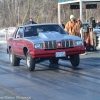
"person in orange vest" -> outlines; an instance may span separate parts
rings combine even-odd
[[[75,16],[74,15],[70,15],[70,21],[67,22],[65,26],[65,31],[69,32],[70,33],[68,34],[74,36],[72,35],[76,36],[80,36],[78,34],[78,25],[76,19],[75,21]]]

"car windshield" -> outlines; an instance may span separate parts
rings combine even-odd
[[[41,32],[44,32],[45,35],[47,32],[51,32],[54,33],[52,31],[58,32],[60,34],[66,34],[66,32],[58,25],[37,25],[35,26],[29,26],[25,27],[24,37],[39,36],[37,35]]]

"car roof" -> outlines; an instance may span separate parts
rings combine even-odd
[[[32,26],[45,25],[60,25],[56,23],[42,23],[40,24],[29,24],[21,26],[18,27],[23,27]]]
[[[89,24],[89,22],[84,22],[81,24]]]

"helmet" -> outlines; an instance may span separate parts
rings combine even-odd
[[[85,21],[88,22],[88,20]]]
[[[70,19],[75,19],[75,16],[74,15],[70,15]]]

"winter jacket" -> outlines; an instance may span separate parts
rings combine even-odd
[[[65,31],[69,32],[69,35],[79,36],[78,30],[79,32],[78,28],[78,24],[76,22],[72,22],[70,21],[68,22],[67,23],[65,27]]]
[[[28,22],[24,25],[31,24],[38,24],[36,22],[32,21],[33,22],[30,21]]]

